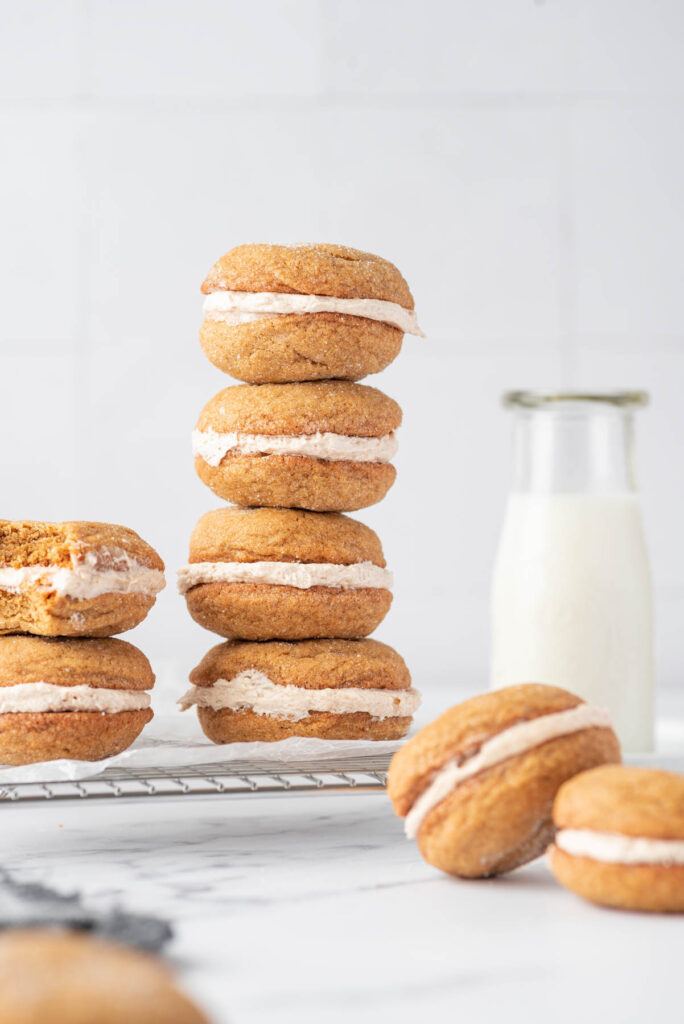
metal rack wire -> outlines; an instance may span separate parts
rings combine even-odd
[[[89,799],[182,797],[219,795],[234,796],[317,793],[322,794],[364,793],[381,791],[385,788],[389,755],[367,755],[362,757],[309,762],[236,761],[214,764],[183,766],[175,769],[161,768],[132,769],[110,768],[91,778],[77,781],[54,780],[39,783],[31,782],[0,785],[0,801],[13,803]]]

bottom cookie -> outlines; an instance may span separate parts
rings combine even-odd
[[[305,718],[295,721],[273,718],[247,711],[215,710],[207,708],[198,708],[198,718],[205,735],[215,743],[219,744],[236,742],[272,742],[296,736],[336,740],[354,739],[379,740],[390,740],[402,738],[407,732],[412,721],[411,717],[374,720],[369,714],[334,714],[319,712],[309,713]]]
[[[28,636],[0,637],[0,764],[19,765],[62,759],[96,761],[119,753],[130,746],[153,716],[149,692],[156,680],[150,664],[142,652],[125,641],[109,638],[47,638]]]
[[[557,880],[576,894],[594,903],[616,908],[656,912],[684,912],[684,776],[654,769],[616,766],[603,766],[577,775],[562,786],[554,803],[553,818],[556,829],[555,841],[549,852],[550,865]]]
[[[405,736],[420,701],[419,694],[411,688],[409,671],[397,652],[376,640],[307,640],[296,643],[276,642],[228,642],[212,648],[190,676],[192,687],[179,702],[184,709],[196,705],[202,730],[214,742],[272,742],[295,736],[334,739],[392,740]]]

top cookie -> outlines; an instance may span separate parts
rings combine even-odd
[[[342,298],[369,298],[398,303],[411,311],[414,307],[414,301],[408,285],[397,268],[390,262],[376,255],[343,246],[319,243],[298,245],[249,244],[234,247],[216,262],[205,279],[201,290],[205,295],[218,290],[291,293],[335,296]]]
[[[164,564],[154,549],[130,529],[114,524],[83,522],[0,521],[0,634],[29,633],[45,636],[107,636],[130,629],[143,619],[154,603],[157,594],[164,586]]]
[[[145,567],[160,571],[164,570],[164,564],[155,550],[128,527],[107,523],[80,521],[54,522],[0,520],[0,567],[11,566],[15,567],[41,565],[60,567],[70,567],[74,561],[84,560],[88,552],[109,552],[98,559],[98,567],[114,567],[112,560],[125,556]]]
[[[592,707],[564,689],[538,684],[521,684],[476,697],[448,711],[412,738],[392,759],[388,775],[388,794],[398,815],[404,817],[407,836],[417,838],[420,849],[428,862],[453,875],[480,877],[507,872],[541,854],[553,837],[552,804],[560,785],[578,772],[620,759],[619,745],[606,711]]]
[[[568,710],[583,703],[579,697],[563,689],[543,684],[522,684],[475,696],[448,710],[420,731],[394,756],[388,780],[388,793],[399,815],[405,815],[428,784],[430,779],[444,764],[453,760],[459,761],[477,750],[485,741],[519,723]]]
[[[409,286],[395,266],[378,256],[345,247],[323,244],[295,246],[271,245],[242,245],[230,251],[215,264],[201,288],[206,296],[200,338],[205,353],[216,366],[240,380],[254,384],[299,382],[326,379],[356,380],[387,367],[400,351],[404,332],[421,335]]]

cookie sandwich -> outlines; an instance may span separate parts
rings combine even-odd
[[[0,936],[0,1024],[145,1024],[208,1024],[206,1017],[175,985],[172,975],[161,960],[154,956],[82,933],[37,928],[4,931]]]
[[[620,748],[607,712],[586,703],[563,689],[538,684],[523,684],[475,697],[451,709],[423,729],[395,754],[389,768],[388,791],[396,813],[405,820],[406,836],[416,839],[421,853],[430,864],[450,874],[471,878],[491,876],[509,871],[541,855],[553,838],[552,805],[558,789],[565,781],[585,769],[620,760]]]
[[[384,618],[391,604],[392,575],[388,572],[378,536],[367,526],[341,514],[265,508],[226,508],[205,513],[191,535],[189,563],[178,571],[178,586],[192,617],[202,626],[228,639],[263,640],[296,640],[322,637],[357,638],[370,634]]]
[[[230,387],[220,392],[204,407],[192,437],[197,475],[219,496],[242,506],[272,506],[295,507],[321,511],[351,511],[380,502],[397,476],[391,461],[397,449],[396,432],[403,416],[397,403],[376,389],[346,381],[318,382]]]
[[[356,380],[387,367],[399,353],[404,333],[423,336],[418,326],[411,291],[397,268],[378,256],[342,246],[318,244],[292,246],[260,244],[236,246],[217,261],[201,287],[205,297],[200,341],[209,360],[222,370],[247,383],[276,383],[334,378]]]
[[[418,692],[411,688],[410,674],[402,658],[390,647],[373,639],[351,640],[304,640],[297,643],[271,642],[227,642],[212,648],[190,675],[191,689],[178,701],[184,710],[196,705],[204,734],[217,743],[281,740],[293,736],[344,739],[390,740],[404,736],[421,701]]]
[[[89,522],[68,522],[0,521],[0,634],[27,633],[45,636],[109,636],[132,628],[143,620],[153,605],[157,594],[165,585],[164,564],[156,551],[133,531],[123,526]]]
[[[117,754],[130,746],[153,716],[149,692],[156,679],[145,655],[133,645],[118,639],[53,639],[23,635],[0,637],[0,764],[20,765],[62,758],[95,761]]]
[[[684,776],[664,771],[632,767],[605,766],[580,774],[564,784],[559,791],[553,808],[553,817],[557,832],[549,854],[551,868],[557,880],[568,889],[592,902],[610,907],[653,912],[684,912]]]

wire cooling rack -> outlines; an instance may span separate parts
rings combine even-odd
[[[214,795],[233,796],[316,793],[334,794],[376,792],[385,789],[390,754],[303,762],[237,761],[206,765],[183,766],[175,769],[159,768],[132,769],[110,768],[91,778],[77,781],[60,780],[0,785],[0,801],[12,803],[88,799],[113,799],[206,796]]]

